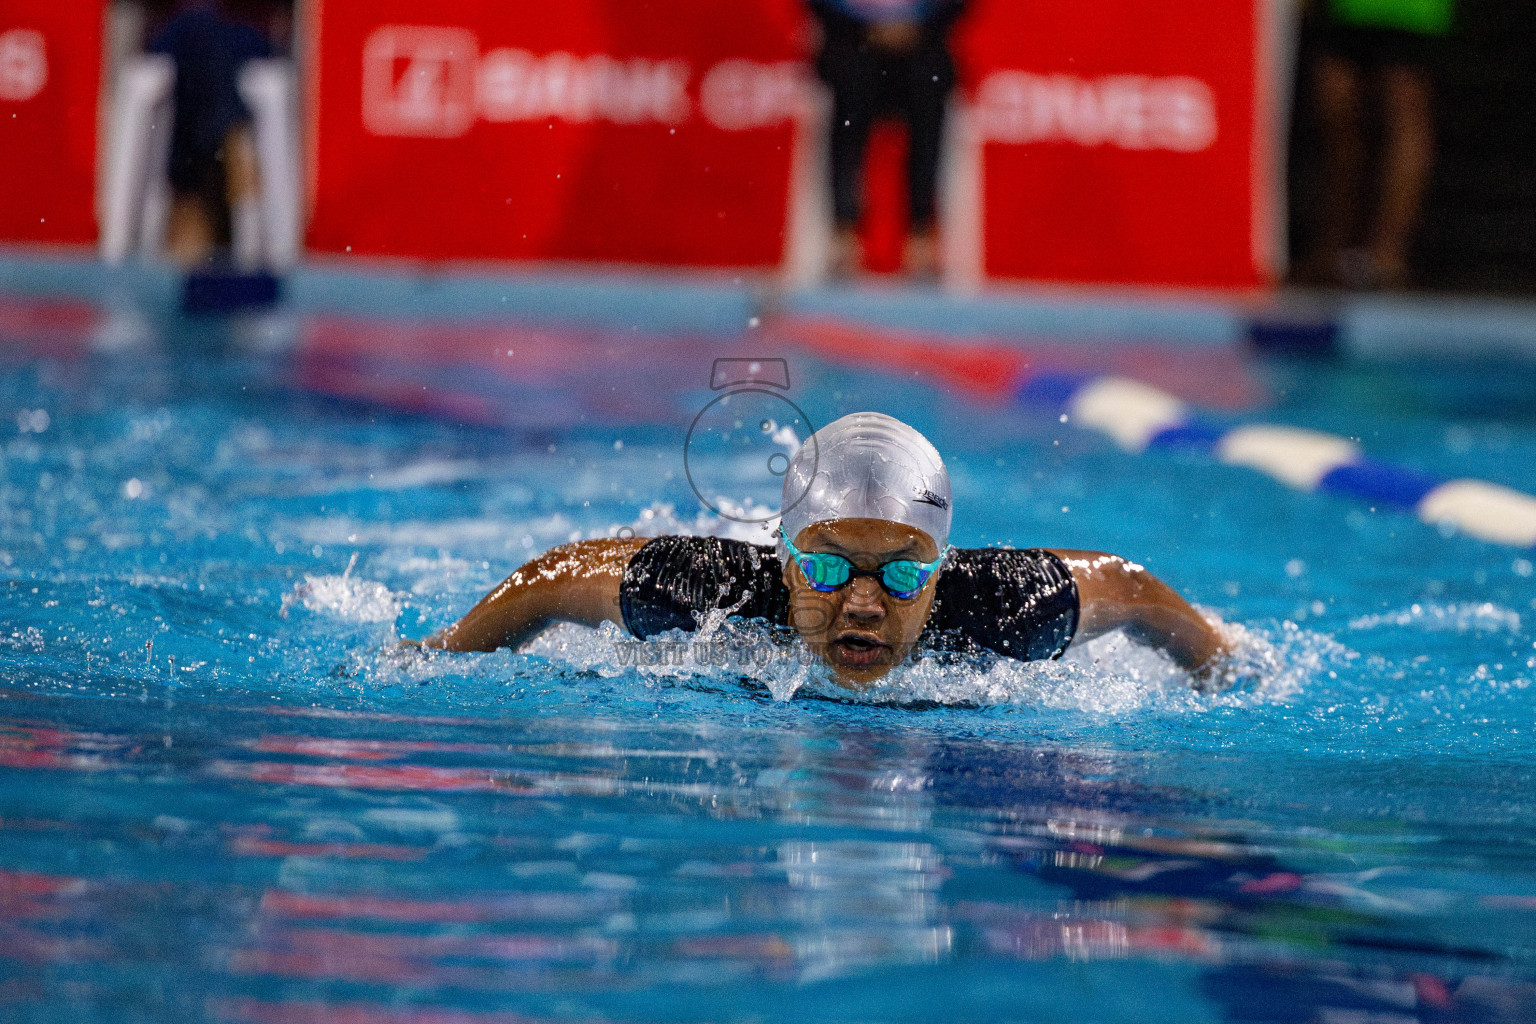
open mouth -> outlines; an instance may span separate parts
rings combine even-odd
[[[837,660],[846,667],[863,668],[879,664],[888,658],[890,648],[875,637],[867,634],[848,633],[835,638],[832,645],[838,654]]]

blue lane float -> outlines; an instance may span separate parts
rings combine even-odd
[[[1016,393],[1018,401],[1038,408],[1042,401],[1060,409],[1072,423],[1106,434],[1123,449],[1137,453],[1157,447],[1179,447],[1205,451],[1224,464],[1253,468],[1297,490],[1336,494],[1383,505],[1412,509],[1423,522],[1495,543],[1528,548],[1536,546],[1536,497],[1493,483],[1472,479],[1441,480],[1407,468],[1373,460],[1348,438],[1290,426],[1251,424],[1226,427],[1205,419],[1179,398],[1140,382],[1121,377],[1045,375],[1025,382]]]
[[[1482,480],[1445,480],[1369,458],[1352,439],[1300,428],[1265,424],[1227,425],[1203,415],[1181,398],[1122,375],[1037,368],[1023,350],[997,346],[967,346],[916,334],[877,331],[839,321],[801,318],[781,325],[768,336],[834,362],[911,372],[985,402],[1011,398],[1016,405],[1062,414],[1066,421],[1105,433],[1123,449],[1137,454],[1149,448],[1185,448],[1204,452],[1223,464],[1253,468],[1297,490],[1344,495],[1373,505],[1411,509],[1426,523],[1487,541],[1527,548],[1536,546],[1536,497]]]

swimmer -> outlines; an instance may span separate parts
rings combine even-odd
[[[1165,651],[1201,685],[1211,682],[1228,647],[1219,633],[1173,590],[1139,565],[1103,551],[950,547],[951,487],[941,456],[918,431],[883,413],[854,413],[827,425],[799,448],[784,477],[781,521],[774,548],[721,538],[671,536],[580,541],[559,545],[518,569],[457,622],[420,642],[423,647],[459,651],[485,651],[517,646],[553,622],[616,623],[641,639],[672,629],[695,630],[704,613],[725,608],[729,615],[792,626],[843,687],[863,690],[908,658],[915,648],[994,654],[1024,660],[1059,658],[1068,647],[1119,628]]]

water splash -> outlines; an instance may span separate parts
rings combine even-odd
[[[903,664],[863,693],[837,686],[827,667],[786,630],[729,618],[719,611],[708,616],[696,632],[673,631],[638,642],[611,623],[594,630],[565,623],[551,628],[521,647],[521,653],[547,658],[606,679],[633,673],[644,682],[701,682],[762,688],[782,702],[800,695],[882,705],[996,706],[1022,705],[1116,716],[1148,708],[1195,712],[1213,707],[1283,702],[1300,693],[1308,682],[1357,656],[1331,638],[1284,621],[1272,630],[1216,621],[1234,651],[1220,675],[1218,692],[1197,692],[1190,677],[1165,654],[1116,632],[1072,648],[1061,661],[1024,662],[1000,657],[968,659],[928,655]]]
[[[1275,632],[1214,620],[1234,651],[1217,675],[1216,685],[1197,690],[1194,679],[1164,652],[1136,642],[1120,630],[1073,647],[1058,661],[1023,662],[1003,657],[953,665],[931,657],[900,667],[862,696],[874,703],[966,705],[1025,705],[1114,716],[1142,710],[1199,711],[1213,707],[1285,701],[1301,691],[1306,682],[1353,655],[1326,635],[1305,631],[1287,621]]]
[[[286,619],[293,605],[301,604],[308,610],[346,621],[361,623],[393,622],[403,609],[402,598],[383,584],[375,581],[356,579],[350,576],[358,558],[354,552],[345,571],[339,576],[332,575],[318,576],[308,575],[283,597],[279,614]]]

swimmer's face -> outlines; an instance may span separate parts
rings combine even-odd
[[[838,684],[859,690],[878,680],[906,658],[921,633],[934,600],[936,573],[912,598],[900,599],[888,594],[875,578],[860,575],[835,592],[819,592],[808,584],[798,565],[791,561],[784,566],[783,579],[790,592],[790,618],[803,640],[831,666]],[[927,563],[938,557],[937,544],[924,532],[907,526],[878,519],[851,518],[813,524],[803,529],[793,542],[802,552],[826,552],[844,556],[857,568],[874,570],[894,559],[911,559]]]

